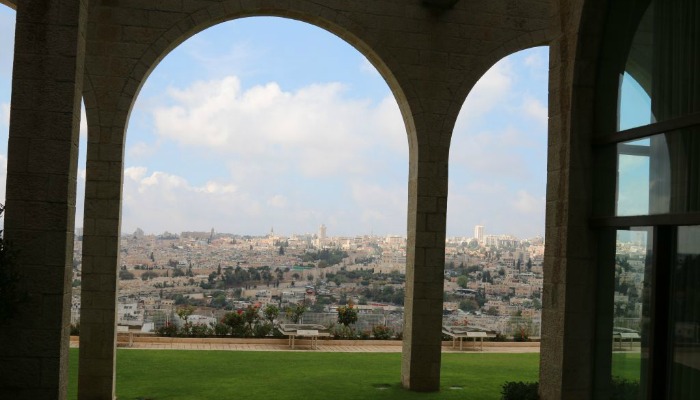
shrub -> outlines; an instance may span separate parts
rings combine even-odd
[[[507,339],[507,337],[503,334],[499,332],[500,333],[496,333],[496,335],[493,339],[493,341],[498,342],[505,342]]]
[[[371,335],[371,331],[367,330],[364,330],[359,333],[359,338],[363,340],[367,340],[370,339]]]
[[[211,325],[212,332],[217,336],[224,336],[228,335],[231,331],[231,329],[228,325],[224,324],[224,323],[223,319],[215,324],[213,322]]]
[[[241,337],[245,336],[245,321],[242,313],[236,312],[225,313],[223,320],[223,323],[229,326],[232,336],[237,337]]]
[[[635,381],[631,381],[621,378],[613,377],[611,383],[611,400],[635,400],[639,398],[639,382]]]
[[[167,324],[161,327],[156,330],[157,335],[162,336],[169,337],[173,337],[177,336],[178,332],[178,330],[177,326],[171,323],[167,323]]]
[[[375,339],[382,340],[386,340],[390,339],[393,333],[392,329],[384,325],[375,325],[372,329],[372,334]]]
[[[80,326],[80,324],[78,323],[76,324],[71,324],[70,327],[70,335],[73,336],[79,336]]]
[[[209,326],[202,324],[193,324],[190,329],[189,336],[194,337],[204,337],[211,336],[212,332],[212,330]]]
[[[352,324],[356,323],[358,318],[357,311],[353,308],[353,304],[350,303],[346,306],[342,306],[337,309],[338,314],[337,321],[341,324],[347,327]]]
[[[258,312],[258,308],[253,306],[248,306],[242,315],[245,322],[245,337],[253,336],[260,319],[260,316]]]
[[[518,328],[514,334],[513,339],[514,337],[514,341],[519,342],[526,342],[530,339],[528,333],[524,327],[518,327]]]
[[[131,280],[135,279],[135,275],[131,272],[126,270],[120,270],[118,275],[120,280]]]
[[[538,382],[514,382],[510,381],[503,384],[501,392],[502,395],[501,400],[539,400],[538,389]]]
[[[354,328],[343,325],[335,325],[331,330],[333,333],[334,338],[339,339],[355,339],[356,337]]]
[[[257,338],[260,338],[268,336],[272,331],[274,326],[270,323],[264,322],[263,323],[259,323],[254,327],[253,332],[253,336]]]

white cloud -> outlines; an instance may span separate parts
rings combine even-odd
[[[148,170],[146,167],[129,167],[125,169],[124,173],[124,177],[126,180],[126,178],[130,179],[134,181],[140,181],[146,174]]]
[[[10,114],[10,104],[8,103],[1,103],[0,106],[0,125],[4,126],[6,130],[9,126]]]
[[[150,232],[161,232],[165,230],[177,232],[187,229],[208,229],[214,226],[232,226],[230,222],[241,218],[241,213],[249,217],[259,215],[261,211],[260,205],[245,194],[238,194],[234,184],[226,182],[208,182],[200,186],[192,185],[183,177],[159,171],[150,172],[144,167],[130,167],[125,169],[124,178],[123,226],[126,232],[140,227]]]
[[[511,203],[514,209],[522,213],[531,214],[540,212],[544,210],[545,204],[545,200],[542,198],[538,198],[524,190],[518,190],[514,198]]]
[[[547,67],[546,62],[541,53],[537,52],[530,52],[532,53],[525,57],[524,62],[525,65],[533,69],[540,70]]]
[[[527,168],[523,168],[525,162],[522,149],[530,146],[525,135],[521,132],[512,127],[501,131],[483,131],[454,137],[450,154],[451,169],[457,173],[467,173],[473,176],[477,175],[488,176],[499,179],[523,179],[529,177],[529,172]]]
[[[87,141],[87,133],[88,127],[86,113],[84,103],[81,102],[81,117],[79,129],[79,134],[82,141],[85,142]]]
[[[545,204],[545,199],[537,196],[524,189],[514,190],[503,184],[495,182],[475,181],[474,183],[464,186],[457,185],[451,182],[447,221],[448,231],[460,232],[464,235],[470,236],[475,224],[481,224],[486,226],[488,234],[513,234],[524,239],[544,232]]]
[[[332,194],[321,189],[319,193],[307,190],[264,196],[250,188],[243,189],[231,182],[208,182],[200,186],[193,185],[183,177],[159,171],[150,171],[144,167],[128,167],[124,173],[123,231],[131,231],[139,227],[149,232],[192,230],[207,230],[213,227],[219,231],[254,234],[262,233],[274,225],[276,232],[283,234],[313,232],[320,223],[325,223],[335,235],[368,232],[372,229],[390,229],[402,234],[405,230],[406,210],[406,188],[399,185],[386,186],[358,181],[349,184],[345,203],[341,205],[327,204],[333,202]]]
[[[548,118],[548,109],[546,105],[531,97],[528,97],[524,100],[522,108],[525,115],[536,120],[540,124],[545,127],[547,126]],[[542,133],[546,133],[545,129]]]
[[[287,199],[285,196],[281,195],[276,195],[274,196],[273,196],[267,200],[267,204],[273,207],[280,208],[285,208],[287,205]]]
[[[381,75],[375,67],[367,58],[363,57],[359,67],[359,70],[363,73],[371,75],[377,77],[381,77]]]
[[[509,94],[513,84],[513,71],[512,62],[506,58],[497,63],[483,75],[477,83],[472,89],[467,98],[458,117],[457,126],[468,128],[474,120],[477,120],[487,113],[498,107],[502,107]]]
[[[157,145],[147,143],[142,141],[138,141],[138,142],[131,144],[127,150],[127,157],[132,160],[137,159],[144,159],[154,154],[158,147]]]
[[[358,182],[351,183],[352,196],[353,200],[357,203],[362,211],[358,216],[363,224],[369,228],[391,225],[392,221],[399,221],[404,220],[407,212],[407,190],[406,185],[397,184],[388,186],[367,182]]]
[[[171,89],[169,93],[175,105],[156,108],[153,113],[157,133],[163,140],[171,140],[190,149],[197,148],[220,156],[225,155],[231,168],[238,166],[246,168],[262,159],[272,160],[272,164],[295,170],[305,177],[328,177],[337,174],[366,174],[371,172],[372,157],[367,157],[368,149],[377,150],[377,140],[384,150],[407,156],[407,139],[397,104],[393,99],[386,99],[375,106],[365,100],[351,100],[343,98],[344,87],[341,83],[313,84],[292,92],[287,92],[274,82],[244,90],[237,77],[227,77],[221,80],[198,82],[185,89]]]
[[[456,123],[450,150],[450,186],[448,210],[448,233],[470,235],[475,224],[485,224],[490,234],[510,233],[520,237],[527,237],[543,233],[545,208],[544,192],[546,149],[547,106],[542,101],[542,91],[547,87],[540,84],[546,81],[546,70],[542,81],[536,78],[546,62],[541,50],[536,50],[527,55],[520,55],[503,59],[491,68],[474,87],[465,102]]]

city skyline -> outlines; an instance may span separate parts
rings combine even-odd
[[[262,235],[273,225],[278,233],[314,232],[321,222],[340,237],[358,234],[406,235],[408,148],[405,130],[396,102],[384,80],[364,56],[332,34],[300,22],[275,18],[250,18],[217,25],[188,40],[169,54],[150,76],[133,107],[127,136],[121,231],[130,232],[139,227],[147,231],[218,230]],[[493,231],[525,238],[543,234],[546,163],[547,48],[536,48],[513,55],[497,63],[471,92],[458,119],[452,141],[447,229],[448,236],[469,236],[475,224],[491,225]],[[10,64],[6,51],[0,54],[0,131],[8,135]],[[81,133],[76,228],[82,224],[86,132],[84,118]],[[0,48],[11,48],[13,12],[6,8],[0,14]],[[5,139],[0,147],[0,175],[3,199],[7,148]]]

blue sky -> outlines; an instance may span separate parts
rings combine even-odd
[[[127,133],[122,232],[131,232],[139,227],[149,232],[215,229],[226,233],[265,234],[272,226],[280,234],[315,232],[320,224],[326,224],[329,235],[382,234],[405,235],[408,167],[408,143],[398,107],[384,80],[359,52],[328,32],[300,22],[276,18],[248,18],[217,25],[184,42],[162,61],[147,80],[133,109]],[[475,224],[486,225],[487,234],[509,233],[526,238],[544,233],[548,49],[538,48],[514,54],[495,65],[472,91],[458,118],[451,149],[448,236],[471,236]],[[14,12],[0,6],[0,133],[6,137]],[[5,181],[6,139],[0,145],[0,178]],[[83,192],[85,142],[81,143],[79,199]],[[82,222],[82,201],[78,202],[76,227]]]

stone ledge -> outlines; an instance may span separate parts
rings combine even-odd
[[[247,344],[254,345],[288,345],[288,338],[221,338],[217,337],[207,338],[158,337],[158,336],[134,334],[133,341],[135,343],[174,344],[174,343],[198,345],[199,344],[230,344],[243,345]],[[354,346],[358,347],[367,346],[402,346],[403,342],[399,340],[338,340],[326,338],[320,338],[318,341],[324,345],[337,346]],[[504,342],[484,341],[483,347],[507,347],[511,348],[526,347],[540,347],[539,340],[525,342],[516,342],[508,341]],[[117,340],[118,344],[125,344],[128,340],[125,334],[119,334]],[[70,342],[74,344],[79,344],[79,336],[70,336]],[[442,341],[442,347],[452,347],[453,341]],[[465,340],[463,346],[471,346],[474,342]],[[297,339],[297,343],[305,344],[308,339]],[[480,341],[475,343],[481,345]]]

